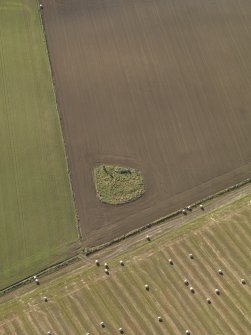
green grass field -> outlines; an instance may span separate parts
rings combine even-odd
[[[74,209],[68,176],[63,143],[52,84],[48,58],[38,8],[37,0],[0,0],[0,7],[0,118],[0,151],[1,155],[0,176],[0,289],[17,281],[69,255],[69,249],[77,239]]]
[[[142,241],[128,251],[112,259],[101,259],[101,267],[95,267],[93,259],[87,268],[63,275],[51,281],[42,278],[40,287],[33,284],[28,293],[6,301],[0,308],[0,335],[17,334],[44,334],[49,330],[54,334],[69,334],[73,335],[88,334],[119,334],[118,330],[121,326],[127,334],[183,335],[189,329],[191,335],[250,335],[251,323],[251,269],[250,265],[251,243],[251,194],[229,205],[157,238],[152,237],[152,242]],[[110,267],[110,275],[105,275],[103,264],[106,260]],[[103,330],[99,324],[102,320],[106,326]],[[190,293],[190,286],[194,286],[195,294]],[[144,284],[149,284],[150,290],[146,292]],[[189,282],[189,286],[183,285],[186,277]],[[47,303],[42,300],[43,295],[48,297]],[[119,264],[120,258],[124,261],[124,267]],[[246,286],[241,283],[242,277],[246,280]],[[194,254],[194,259],[189,259],[189,253]],[[223,270],[224,276],[218,273],[219,268]],[[220,295],[215,294],[215,289],[219,289]],[[162,316],[163,322],[158,321],[158,316]],[[173,259],[173,265],[169,264],[169,258]],[[211,304],[207,303],[207,297],[211,298]]]

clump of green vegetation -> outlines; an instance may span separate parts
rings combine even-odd
[[[96,190],[97,195],[101,201],[105,203],[114,205],[123,204],[134,200],[142,196],[145,192],[144,185],[144,180],[142,175],[140,171],[135,169],[117,166],[107,165],[100,165],[94,168],[94,179]]]

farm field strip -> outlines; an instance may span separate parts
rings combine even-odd
[[[0,334],[41,334],[50,329],[54,334],[67,334],[78,335],[89,332],[91,334],[116,334],[121,326],[127,334],[184,335],[186,329],[190,329],[192,335],[211,334],[249,335],[251,324],[251,278],[250,263],[251,241],[251,194],[221,209],[189,223],[173,232],[166,234],[155,240],[153,235],[151,242],[147,242],[138,249],[122,254],[114,259],[103,259],[100,267],[94,266],[87,271],[82,270],[73,275],[69,274],[59,277],[49,284],[43,284],[22,296],[16,302],[10,301],[0,307]],[[110,275],[104,274],[103,261],[109,264]],[[49,300],[46,304],[42,299],[43,295],[47,295]],[[105,321],[105,328],[101,329],[99,323]],[[121,258],[124,262],[124,266],[118,265]],[[240,282],[243,277],[246,281],[246,286]],[[162,316],[163,322],[158,321],[157,316]],[[184,283],[185,277],[189,282],[188,287]],[[144,287],[145,283],[149,285],[149,292]],[[223,276],[218,273],[219,269],[223,269]],[[190,290],[191,285],[195,291],[193,295]],[[207,304],[207,298],[211,298],[211,304]],[[192,253],[194,258],[190,260],[189,253]],[[215,292],[216,287],[220,292],[219,296]],[[168,263],[171,257],[173,264]]]
[[[77,244],[77,236],[75,218],[75,213],[67,170],[62,136],[52,83],[48,57],[38,7],[38,2],[34,0],[0,0],[0,20],[1,24],[0,39],[0,150],[1,154],[0,179],[0,289],[10,285],[71,255],[73,249]]]

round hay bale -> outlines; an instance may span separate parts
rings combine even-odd
[[[109,267],[108,263],[104,263],[104,267],[107,269],[109,269]]]
[[[191,212],[192,210],[192,208],[189,204],[189,207],[188,205],[186,209]]]
[[[183,209],[182,212],[185,216],[187,214],[186,209]]]
[[[124,264],[123,260],[120,260],[120,265],[123,266],[124,266]]]
[[[105,328],[105,324],[102,320],[102,322],[100,322],[100,326],[103,328]]]
[[[39,7],[42,11],[43,7],[43,4],[39,4]]]
[[[147,241],[151,241],[151,238],[148,234],[146,237]]]
[[[37,285],[40,285],[39,279],[37,278],[36,277],[35,282]]]
[[[109,271],[106,267],[105,272],[108,276],[109,275]]]
[[[52,335],[51,331],[49,331],[48,330],[47,335]]]
[[[163,322],[163,320],[161,316],[158,316],[158,320],[159,322]]]
[[[148,284],[145,284],[144,286],[147,291],[149,291],[149,289],[150,289]]]
[[[186,279],[185,278],[184,283],[187,287],[189,284],[188,280]]]
[[[215,289],[215,293],[218,295],[220,295],[220,293],[219,289]]]
[[[120,334],[124,334],[124,332],[123,328],[119,328],[119,332]]]
[[[219,268],[218,272],[221,276],[222,275],[224,274],[222,270],[220,269]]]
[[[48,298],[45,296],[44,295],[43,300],[46,302],[48,302]]]
[[[192,292],[194,295],[195,291],[193,287],[192,287],[190,287],[191,294]]]
[[[200,209],[203,210],[204,210],[204,208],[203,204],[200,204]]]
[[[207,303],[210,304],[211,304],[211,299],[209,298],[207,298]]]
[[[185,333],[187,334],[185,335],[190,335],[190,331],[188,330],[187,329]]]
[[[95,262],[96,266],[100,266],[100,263],[98,259],[96,259]]]
[[[173,264],[173,260],[171,259],[169,259],[169,262],[172,266]]]
[[[192,253],[190,253],[189,256],[190,259],[194,259],[194,257]]]
[[[246,280],[245,279],[241,279],[241,282],[244,286],[246,284]]]

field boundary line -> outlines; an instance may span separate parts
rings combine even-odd
[[[166,221],[176,217],[180,214],[182,214],[182,209],[178,210],[158,219],[141,227],[131,231],[128,233],[124,235],[120,236],[116,238],[111,241],[105,243],[94,247],[88,247],[83,249],[84,255],[88,256],[94,253],[102,250],[114,244],[118,243],[143,231],[165,222]],[[192,204],[190,204],[190,208],[192,209],[203,203],[208,202],[206,201],[212,200],[229,192],[233,191],[242,187],[250,183],[251,183],[251,178],[248,178],[236,184],[215,193],[195,202]]]
[[[17,282],[12,285],[0,290],[0,297],[7,294],[16,289],[21,287],[34,281],[34,275],[35,275],[40,278],[57,271],[80,260],[80,259],[79,255],[76,255],[72,257],[63,261],[56,263],[49,267],[44,269],[39,272],[28,277],[22,280]]]
[[[39,0],[37,0],[37,6],[39,13],[39,17],[42,31],[44,38],[44,39],[46,46],[46,52],[48,57],[50,73],[51,75],[52,88],[55,100],[55,101],[60,128],[61,138],[63,143],[64,151],[64,155],[67,167],[67,173],[70,186],[73,204],[74,206],[76,222],[76,228],[78,236],[79,241],[83,241],[83,236],[81,228],[80,223],[78,212],[76,204],[76,199],[72,184],[72,180],[70,166],[68,156],[68,152],[66,142],[64,138],[64,128],[62,120],[58,102],[56,91],[56,87],[54,78],[54,74],[51,63],[51,59],[49,50],[48,45],[45,27],[43,19],[43,13],[39,8],[40,3]]]
[[[128,233],[117,238],[111,241],[93,248],[85,248],[81,250],[78,254],[70,258],[64,260],[49,267],[44,269],[38,273],[32,275],[7,287],[0,290],[0,297],[5,295],[16,289],[21,287],[34,281],[34,275],[41,277],[51,274],[65,267],[81,260],[81,257],[83,254],[88,257],[96,252],[100,251],[131,237],[136,235],[145,230],[153,227],[171,219],[174,218],[180,214],[182,214],[182,208],[172,213],[159,219],[145,225],[138,229],[133,230]],[[227,193],[233,191],[251,183],[251,177],[243,181],[218,192],[214,194],[204,198],[192,204],[190,208],[194,208],[200,204],[207,201],[214,199]]]

